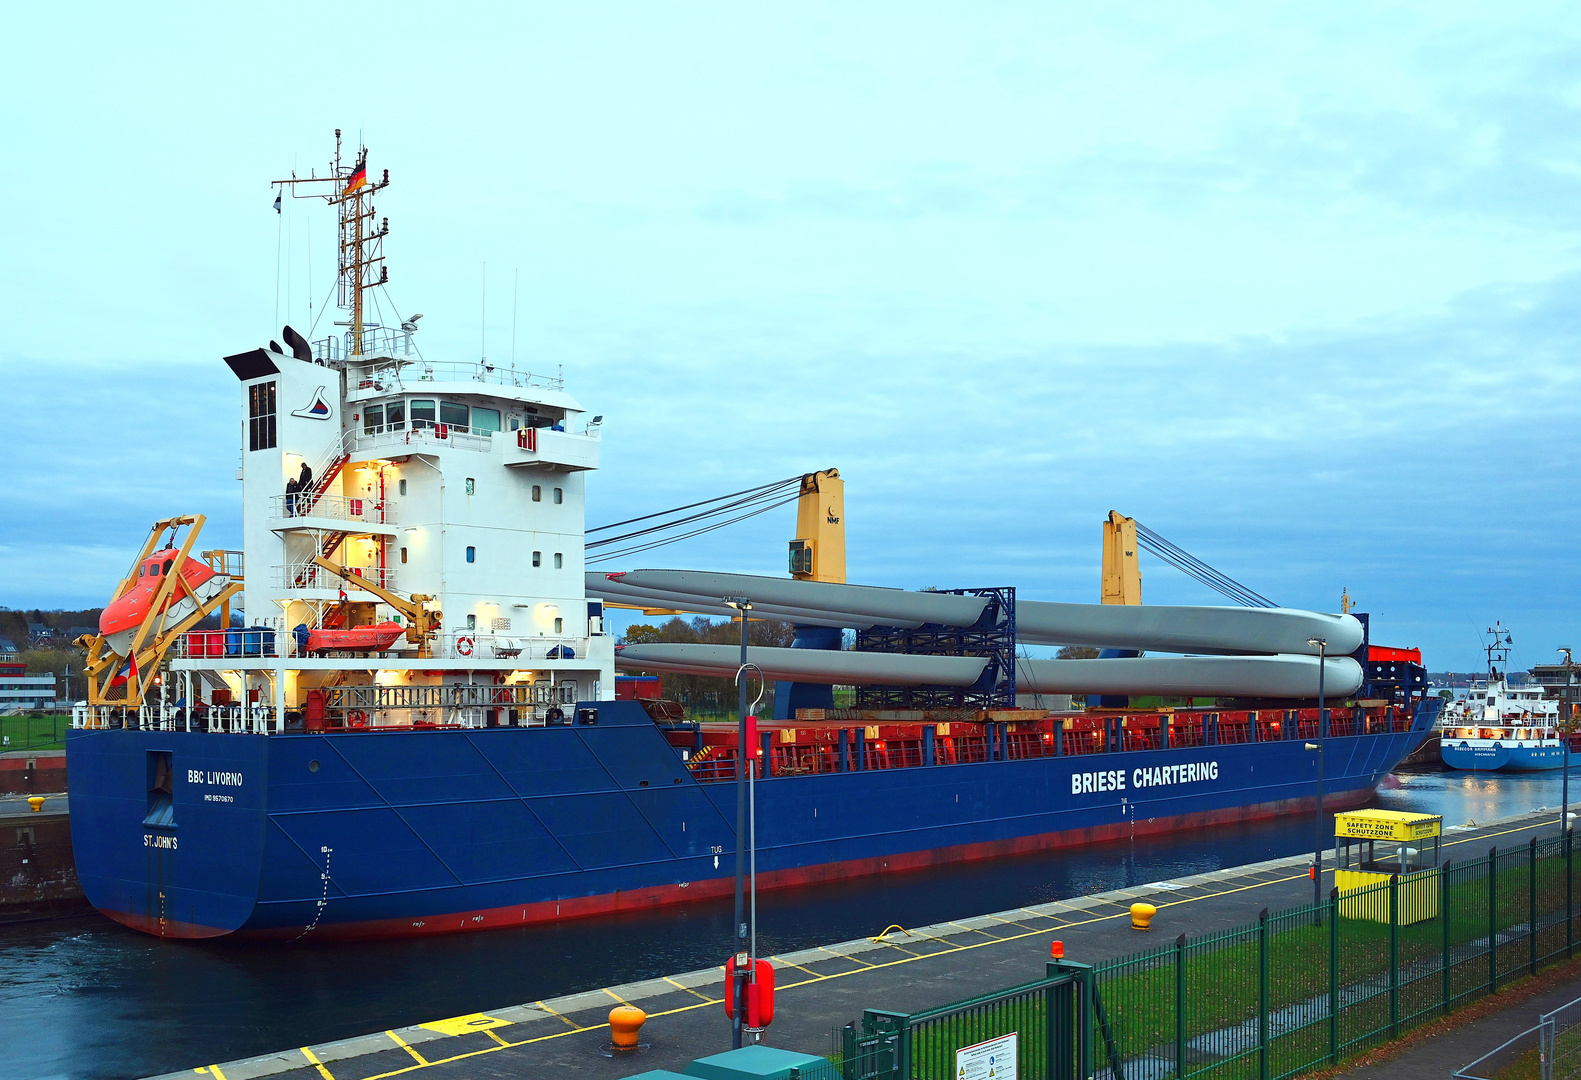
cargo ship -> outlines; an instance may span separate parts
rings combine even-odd
[[[1331,808],[1358,805],[1431,728],[1438,712],[1418,662],[1370,645],[1365,620],[1308,611],[1018,603],[1013,587],[917,592],[848,584],[822,529],[836,521],[830,472],[802,478],[808,534],[792,544],[790,579],[675,571],[586,572],[585,484],[598,467],[602,427],[555,376],[423,357],[414,314],[384,326],[368,318],[365,297],[386,279],[373,199],[390,181],[369,176],[365,148],[344,162],[338,152],[325,174],[280,181],[285,195],[325,198],[339,209],[346,331],[315,340],[288,327],[268,346],[224,356],[237,388],[243,518],[241,549],[200,549],[201,515],[157,521],[84,648],[90,690],[67,737],[77,871],[89,902],[113,920],[163,938],[245,936],[304,942],[486,929],[719,897],[733,890],[735,778],[749,768],[756,779],[757,887],[767,889],[1311,810],[1320,752]],[[747,612],[796,622],[798,649],[750,649],[751,674],[781,679],[788,692],[742,746],[734,726],[696,723],[651,702],[616,699],[615,670],[736,672],[736,661],[713,652],[613,645],[604,604],[710,613]],[[1131,654],[1089,661],[1026,661],[1019,647],[1066,639]],[[1212,708],[1131,708],[1125,694],[1213,694]],[[1028,707],[1027,693],[1105,694],[1068,711]],[[858,687],[853,709],[833,708],[832,684]]]

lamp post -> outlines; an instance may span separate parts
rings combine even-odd
[[[1563,746],[1562,806],[1560,823],[1562,836],[1569,831],[1568,793],[1571,749],[1570,742],[1574,724],[1574,707],[1575,668],[1572,656],[1572,649],[1562,647],[1559,651],[1564,655],[1567,672],[1567,678],[1564,695],[1564,713],[1560,727]]]
[[[1315,841],[1313,871],[1314,907],[1321,906],[1322,900],[1321,890],[1322,856],[1324,846],[1323,813],[1324,789],[1324,749],[1328,727],[1326,714],[1324,681],[1326,664],[1326,639],[1314,637],[1307,640],[1308,645],[1319,649],[1318,692],[1319,716],[1316,750],[1316,784]]]
[[[731,992],[734,1004],[732,1023],[732,1048],[742,1047],[745,1006],[745,991],[751,958],[748,939],[748,926],[745,914],[745,893],[747,818],[747,770],[749,766],[747,716],[747,678],[739,677],[739,700],[737,770],[737,802],[734,923],[736,964]],[[741,621],[740,638],[740,664],[743,672],[748,662],[748,613],[753,605],[747,597],[724,597],[724,603],[739,612]]]

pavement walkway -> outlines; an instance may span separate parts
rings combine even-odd
[[[871,1007],[910,1013],[1042,978],[1051,942],[1060,939],[1070,960],[1099,962],[1169,941],[1182,932],[1197,934],[1245,925],[1264,907],[1276,911],[1310,902],[1309,856],[1299,856],[904,931],[773,957],[778,987],[775,1022],[764,1041],[772,1046],[827,1056],[833,1031]],[[376,1080],[419,1073],[423,1079],[562,1076],[614,1080],[652,1069],[680,1070],[693,1059],[728,1049],[730,1031],[722,1010],[723,973],[717,967],[459,1017],[172,1074],[246,1080],[264,1076],[306,1080]],[[1480,857],[1494,844],[1507,848],[1557,830],[1555,815],[1544,812],[1479,827],[1446,829],[1444,858]],[[605,1058],[608,1010],[620,1003],[636,1004],[650,1015],[642,1036],[648,1047],[633,1058]],[[1159,908],[1151,933],[1138,933],[1129,927],[1129,906],[1140,900]]]

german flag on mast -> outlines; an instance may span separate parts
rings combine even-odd
[[[348,177],[343,193],[350,193],[365,185],[367,181],[366,168],[366,150],[364,150],[359,157],[357,164],[354,169]]]

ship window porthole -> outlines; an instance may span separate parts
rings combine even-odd
[[[466,549],[466,561],[469,563],[475,563],[475,546],[468,546]]]
[[[318,772],[320,768],[320,762],[317,760],[311,760],[308,764],[308,770],[314,773]]]
[[[401,496],[405,496],[407,493],[407,481],[405,478],[401,478],[398,482],[398,491]]]
[[[563,504],[563,489],[558,487],[553,489],[553,502],[556,504]]]
[[[554,568],[558,569],[563,568],[563,553],[557,552],[554,555]]]
[[[468,477],[465,481],[465,493],[470,496],[475,494],[475,478]]]
[[[167,575],[170,573],[174,561],[168,559],[163,562],[162,572]]]
[[[554,621],[554,633],[558,635],[563,633],[563,618],[556,618]]]
[[[403,565],[408,562],[408,549],[405,547],[401,547],[400,552],[400,560]]]
[[[541,551],[534,551],[532,554],[532,567],[541,567],[541,558],[542,554]]]
[[[533,485],[531,489],[531,499],[535,502],[540,502],[542,498],[542,489],[540,485]]]

